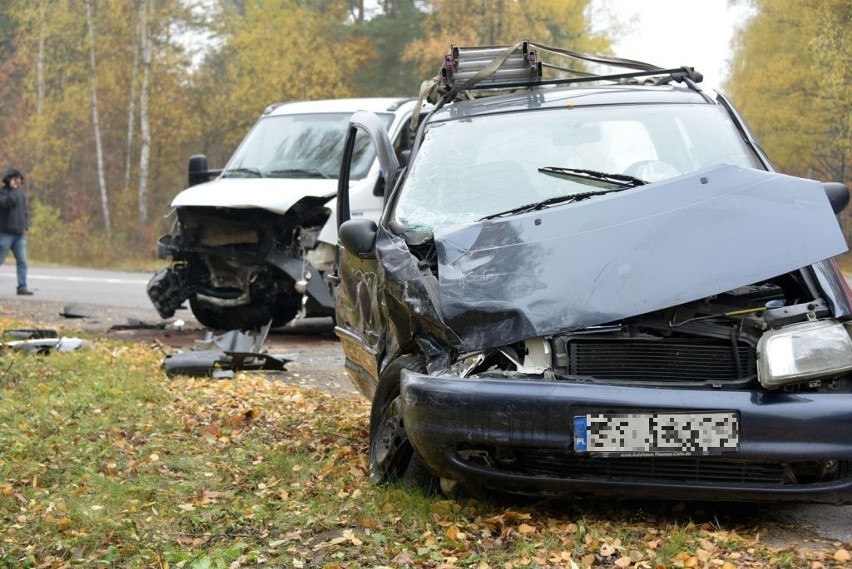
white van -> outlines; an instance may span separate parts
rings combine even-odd
[[[162,318],[170,318],[187,299],[198,322],[212,329],[256,329],[270,322],[280,326],[299,316],[333,316],[334,304],[331,288],[323,279],[335,260],[337,236],[334,207],[344,139],[350,116],[361,109],[375,113],[384,121],[399,156],[403,156],[411,146],[410,118],[416,103],[414,99],[364,98],[284,103],[268,107],[221,171],[209,171],[205,155],[194,155],[189,162],[189,186],[171,202],[175,219],[172,231],[158,240],[160,257],[171,260],[170,266],[154,276],[147,286],[149,296]],[[384,189],[373,147],[365,138],[356,148],[351,171],[351,216],[377,219],[382,207]]]

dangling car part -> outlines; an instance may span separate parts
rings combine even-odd
[[[290,359],[265,353],[261,350],[272,324],[269,323],[256,331],[247,333],[239,330],[231,330],[222,334],[214,334],[209,331],[205,334],[205,338],[190,350],[168,354],[164,359],[162,366],[167,376],[172,377],[181,375],[188,376],[206,376],[216,378],[233,378],[236,371],[285,371],[285,365]]]
[[[173,199],[173,230],[158,240],[159,256],[171,260],[170,266],[154,276],[146,289],[161,317],[169,318],[188,300],[192,312],[203,325],[215,329],[256,329],[271,321],[280,326],[299,316],[330,316],[334,313],[333,298],[324,276],[334,263],[336,243],[334,201],[343,140],[350,115],[361,109],[377,113],[401,156],[410,146],[409,120],[415,104],[413,100],[376,98],[289,103],[269,106],[222,171],[209,171],[206,156],[193,156],[189,163],[189,187]],[[352,173],[353,215],[376,220],[382,206],[384,190],[373,150],[366,142],[359,144]]]
[[[593,494],[691,499],[852,502],[852,292],[832,258],[848,250],[835,216],[849,203],[847,187],[778,174],[733,106],[720,93],[704,93],[694,69],[663,69],[636,61],[594,56],[523,42],[503,48],[451,48],[437,77],[423,86],[435,108],[414,118],[419,125],[408,167],[400,169],[380,120],[369,113],[356,113],[351,120],[338,189],[339,261],[336,271],[336,326],[353,384],[372,401],[370,440],[371,479],[379,483],[427,470],[446,489],[467,485],[532,494]],[[368,133],[392,188],[379,222],[349,217],[349,168],[358,132]],[[569,69],[590,62],[617,67],[615,74],[572,76]],[[564,75],[548,80],[540,71],[560,67]]]

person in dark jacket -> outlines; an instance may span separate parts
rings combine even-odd
[[[24,182],[24,176],[18,168],[10,167],[5,171],[0,190],[0,265],[4,262],[10,248],[16,259],[17,265],[17,295],[30,295],[34,294],[27,288],[27,265],[26,256],[27,242],[26,235],[29,225],[29,214],[26,196],[22,190]]]

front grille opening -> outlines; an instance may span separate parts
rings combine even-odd
[[[602,380],[670,383],[683,382],[699,382],[709,384],[720,384],[756,377],[756,351],[747,344],[738,344],[735,348],[730,342],[698,339],[629,339],[625,338],[609,339],[572,339],[559,342],[556,349],[558,366],[562,372],[570,375],[587,376]]]
[[[716,457],[653,457],[605,458],[584,456],[572,452],[552,449],[519,449],[504,447],[459,449],[458,456],[462,461],[480,469],[545,478],[582,481],[586,480],[636,482],[667,482],[673,484],[730,484],[740,486],[803,486],[834,481],[847,475],[847,463],[835,460],[786,463],[760,463]]]

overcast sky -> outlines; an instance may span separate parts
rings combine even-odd
[[[596,14],[600,14],[600,8],[607,8],[610,12],[618,14],[619,20],[630,23],[622,33],[614,32],[615,43],[614,52],[617,56],[643,61],[665,67],[692,66],[705,75],[703,86],[721,86],[721,82],[727,77],[727,64],[731,57],[731,42],[735,29],[746,21],[749,11],[740,6],[730,7],[728,0],[591,0]],[[606,27],[608,21],[600,20],[597,25]]]

